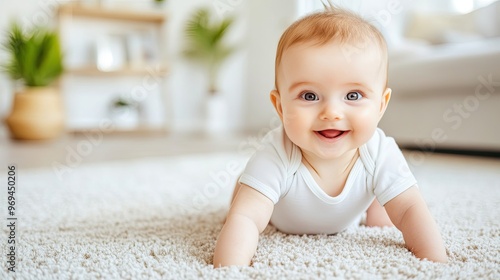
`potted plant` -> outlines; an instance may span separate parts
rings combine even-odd
[[[221,67],[228,57],[235,52],[236,48],[225,43],[225,38],[229,29],[234,22],[233,18],[224,18],[220,20],[214,20],[212,15],[208,9],[201,8],[195,11],[187,23],[185,30],[187,42],[186,46],[184,50],[184,55],[188,58],[202,66],[208,80],[207,89],[206,114],[206,124],[208,132],[222,132],[226,130],[227,120],[226,116],[227,106],[218,86],[218,77]]]
[[[155,4],[159,7],[160,7],[167,1],[165,0],[154,0]]]
[[[110,107],[110,116],[113,123],[117,128],[124,129],[132,129],[136,128],[139,124],[139,111],[140,107],[138,103],[133,101],[133,100],[124,96],[120,96],[113,100]]]
[[[61,53],[58,35],[54,32],[37,27],[30,31],[22,30],[19,25],[13,24],[8,33],[8,40],[4,45],[10,57],[4,69],[15,82],[16,87],[19,83],[23,86],[15,92],[12,111],[6,121],[12,136],[18,139],[26,139],[33,140],[53,138],[60,134],[64,127],[64,121],[62,99],[57,89],[51,86],[56,79],[60,76],[63,70]]]

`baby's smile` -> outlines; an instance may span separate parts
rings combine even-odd
[[[316,135],[325,140],[329,140],[330,141],[335,140],[335,141],[341,138],[349,133],[351,131],[347,131],[332,129],[329,129],[325,130],[315,131]]]

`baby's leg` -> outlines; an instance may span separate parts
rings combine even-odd
[[[367,210],[366,222],[366,226],[373,227],[377,226],[380,227],[388,226],[391,227],[395,225],[391,222],[391,221],[384,207],[375,199]]]

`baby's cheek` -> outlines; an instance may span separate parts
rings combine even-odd
[[[357,110],[350,113],[346,118],[353,126],[360,127],[368,127],[376,125],[376,124],[378,120],[378,115],[376,111],[372,108],[370,107],[366,107],[361,110]]]
[[[377,121],[379,116],[378,111],[377,109],[372,106],[373,107],[368,108],[364,110],[359,110],[361,111],[357,112],[357,119],[365,123],[372,123]]]
[[[293,123],[301,120],[300,115],[298,112],[297,112],[293,110],[289,109],[284,109],[283,112],[283,121],[286,123]]]
[[[297,129],[298,131],[298,127],[300,127],[299,121],[297,118],[291,117],[284,117],[283,122],[283,124],[287,132],[287,134],[293,134]]]
[[[300,117],[300,114],[288,112],[283,115],[283,123],[285,127],[289,134],[293,134],[297,131],[303,130],[303,125],[304,119]]]

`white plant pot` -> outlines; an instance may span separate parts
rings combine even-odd
[[[224,97],[220,94],[215,94],[213,95],[209,95],[206,100],[206,113],[205,128],[207,133],[212,135],[223,134],[228,131],[227,107],[227,103]]]
[[[128,107],[122,107],[120,108],[113,108],[111,118],[113,123],[117,129],[133,129],[138,127],[139,123],[139,115],[137,109]]]

